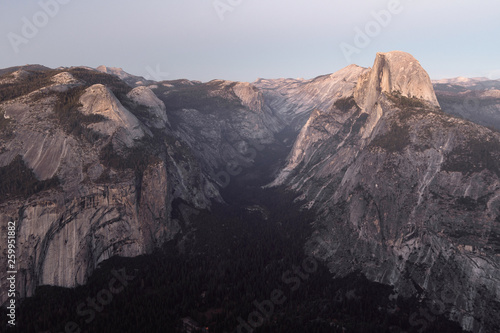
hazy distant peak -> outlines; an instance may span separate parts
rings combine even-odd
[[[279,78],[275,79],[257,78],[252,84],[259,85],[273,84],[280,83],[294,83],[310,81],[310,79],[298,78]]]
[[[485,77],[466,78],[466,77],[459,76],[459,77],[443,79],[435,80],[432,81],[433,84],[447,84],[462,85],[466,86],[469,85],[473,85],[477,83],[478,82],[488,81],[489,79]]]
[[[235,81],[226,80],[220,79],[214,79],[210,81],[209,80],[208,84],[214,84],[227,85],[234,84],[237,82]],[[193,84],[190,80],[189,83],[190,85],[194,85]]]
[[[148,80],[143,77],[130,74],[126,72],[121,68],[117,67],[109,67],[102,65],[94,69],[100,72],[116,76],[126,82],[130,86],[134,87],[148,85],[154,83],[154,81]]]
[[[355,64],[351,64],[347,66],[338,71],[339,72],[345,71],[349,71],[361,69],[366,69],[363,67]]]
[[[118,76],[119,78],[123,79],[132,77],[132,75],[126,72],[121,68],[115,67],[107,67],[103,65],[100,66],[96,68],[96,69],[101,72]]]
[[[358,77],[362,72],[366,70],[366,68],[353,64],[352,64],[343,68],[336,72],[329,75],[330,78],[334,79],[341,78],[345,78],[345,80],[349,81],[354,78]]]

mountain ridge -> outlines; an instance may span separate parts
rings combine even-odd
[[[195,228],[182,211],[201,211],[225,202],[224,191],[246,169],[249,177],[258,177],[251,172],[267,148],[276,176],[270,186],[284,187],[298,200],[306,201],[303,208],[315,214],[314,233],[305,245],[306,253],[320,259],[334,275],[344,276],[358,270],[372,281],[394,286],[401,297],[422,296],[445,304],[445,315],[470,331],[495,329],[499,264],[498,222],[500,189],[500,136],[494,131],[442,112],[444,91],[436,93],[428,75],[412,55],[397,51],[377,54],[372,69],[351,65],[337,72],[308,80],[286,79],[260,79],[253,83],[214,80],[207,82],[172,80],[136,86],[119,78],[121,71],[76,67],[53,70],[41,69],[39,74],[20,68],[0,77],[0,90],[7,90],[1,102],[0,168],[16,167],[19,157],[41,181],[58,178],[56,185],[25,196],[8,192],[0,205],[0,221],[19,220],[19,260],[23,283],[18,289],[23,297],[32,296],[38,286],[47,284],[68,287],[83,285],[102,262],[113,256],[135,256],[151,253],[167,241],[190,242]],[[334,245],[335,251],[325,256],[313,241],[317,235]],[[493,90],[480,91],[479,100],[496,98]],[[444,295],[445,281],[453,284],[453,299]],[[277,158],[291,148],[286,162]],[[451,280],[454,272],[462,274]]]

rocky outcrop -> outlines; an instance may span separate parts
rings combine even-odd
[[[91,129],[106,136],[111,136],[117,133],[119,141],[129,147],[133,146],[135,140],[142,138],[145,134],[138,119],[128,110],[126,109],[108,88],[101,84],[96,84],[86,89],[85,93],[79,98],[82,106],[80,111],[84,114],[89,115],[98,115],[103,116],[107,120],[88,125]]]
[[[146,108],[150,114],[150,117],[147,117],[147,125],[151,127],[161,128],[165,128],[166,125],[169,124],[165,105],[154,93],[150,88],[141,86],[133,89],[127,95],[132,101],[138,105]]]
[[[377,53],[377,55],[372,69],[360,77],[358,83],[355,93],[355,97],[360,107],[368,109],[373,108],[381,93],[390,93],[397,92],[406,97],[414,97],[426,102],[433,107],[439,107],[439,105],[428,74],[414,57],[407,53],[398,51],[386,53]]]
[[[80,84],[81,82],[73,77],[73,75],[67,72],[62,72],[62,73],[54,75],[51,79],[55,84],[64,85]]]
[[[26,79],[30,76],[29,72],[21,68],[21,69],[16,70],[11,73],[7,76],[1,79],[0,80],[0,84],[8,84],[13,83],[17,81],[21,81]]]
[[[478,332],[492,332],[498,330],[499,317],[494,309],[499,307],[500,259],[498,249],[500,202],[500,135],[478,125],[448,116],[438,109],[431,83],[426,73],[410,55],[393,52],[377,55],[373,68],[360,76],[357,86],[351,90],[351,97],[335,103],[331,111],[314,111],[300,134],[288,158],[288,163],[271,185],[283,185],[296,192],[299,199],[306,200],[305,208],[315,209],[318,216],[307,251],[326,261],[335,276],[344,276],[350,272],[361,271],[371,280],[395,286],[398,297],[426,297],[441,305],[441,313],[458,322],[467,330]]]

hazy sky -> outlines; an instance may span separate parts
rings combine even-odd
[[[500,31],[500,2],[496,0],[399,0],[363,0],[141,0],[0,0],[0,68],[37,63],[51,67],[84,65],[95,67],[103,64],[112,67],[120,67],[133,74],[168,79],[186,78],[206,81],[217,78],[253,82],[256,78],[299,77],[309,78],[337,71],[351,63],[367,67],[372,65],[376,52],[396,50],[406,51],[414,55],[434,79],[461,76],[486,76],[492,78],[500,78],[500,43],[498,39]]]

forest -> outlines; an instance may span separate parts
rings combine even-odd
[[[22,156],[17,155],[9,165],[0,168],[0,203],[15,198],[23,198],[25,199],[32,195],[52,188],[56,188],[59,186],[60,182],[57,176],[47,180],[42,181],[38,180],[36,176],[30,168],[24,163]]]

